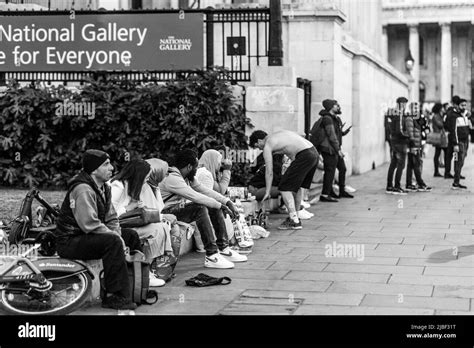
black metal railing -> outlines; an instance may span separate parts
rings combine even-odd
[[[252,68],[259,65],[268,65],[268,59],[270,24],[270,12],[268,8],[256,9],[219,9],[207,8],[205,9],[187,9],[185,12],[202,13],[204,17],[205,49],[205,65],[203,69],[219,66],[225,67],[230,73],[222,77],[235,82],[250,81]],[[14,72],[0,71],[0,85],[2,80],[33,81],[40,80],[49,82],[58,81],[85,81],[95,72],[91,71],[41,72],[30,71],[26,72]],[[173,79],[185,78],[192,72],[188,71],[167,71],[130,72],[124,71],[108,71],[107,74],[116,75],[138,80],[152,78],[159,81],[167,81]],[[0,16],[26,16],[49,15],[64,15],[69,10],[49,10],[58,0],[42,0],[48,3],[48,10],[9,11],[0,11]],[[138,10],[121,10],[107,11],[91,9],[74,11],[77,16],[85,14],[131,14],[154,13],[179,13],[180,10],[154,10],[150,9]],[[5,1],[9,3],[25,3],[29,0]],[[31,1],[27,3],[38,3],[42,1]],[[79,0],[69,3],[77,5]],[[83,0],[85,4],[91,0]]]
[[[311,126],[311,108],[312,88],[311,81],[307,79],[299,78],[297,78],[297,87],[303,89],[304,91],[304,126],[306,139],[308,139],[309,141]]]

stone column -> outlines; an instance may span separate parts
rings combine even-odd
[[[386,61],[388,61],[388,30],[387,26],[383,26],[382,39],[382,43],[381,50],[382,58]]]
[[[413,81],[411,88],[410,102],[419,102],[419,78],[420,74],[419,61],[419,42],[418,23],[408,23],[409,31],[409,47],[411,54],[414,59],[414,65],[411,74]]]
[[[447,22],[440,23],[441,29],[441,94],[441,102],[443,103],[451,101],[451,95],[452,73],[452,54],[451,31],[451,23]]]

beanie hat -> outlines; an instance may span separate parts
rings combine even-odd
[[[398,104],[403,103],[407,103],[408,101],[408,99],[404,97],[399,97],[398,99],[397,97],[396,103]]]
[[[322,104],[325,110],[331,110],[336,103],[337,105],[337,100],[327,99],[323,101]]]
[[[105,152],[100,150],[90,149],[84,153],[82,162],[83,164],[83,169],[86,173],[90,174],[95,170],[101,166],[106,160],[110,158],[109,155]]]

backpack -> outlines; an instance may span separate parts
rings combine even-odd
[[[324,129],[322,126],[322,121],[325,116],[321,116],[315,123],[312,128],[310,132],[310,139],[309,139],[315,148],[322,144],[322,143],[326,137],[326,134]]]
[[[399,116],[398,114],[393,114],[393,112],[397,112],[393,110],[391,114],[390,110],[387,116],[386,115],[389,128],[389,132],[391,137],[395,136],[396,137],[398,138],[403,137],[408,137],[406,127],[403,116]]]
[[[150,266],[146,261],[146,256],[141,252],[136,250],[125,257],[127,262],[131,297],[131,301],[135,303],[139,306],[143,304],[152,305],[158,301],[158,293],[154,290],[149,290],[149,278]],[[102,299],[106,298],[108,292],[105,286],[104,271],[101,271],[99,275],[100,281],[100,295]],[[155,299],[151,302],[149,300],[151,299]]]

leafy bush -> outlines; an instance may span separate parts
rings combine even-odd
[[[0,126],[3,131],[0,135],[0,185],[30,187],[34,185],[43,188],[64,188],[67,182],[81,167],[82,153],[89,148],[102,149],[110,154],[116,168],[121,168],[125,161],[135,158],[159,157],[168,160],[178,149],[195,148],[201,153],[205,150],[222,144],[234,149],[248,149],[244,126],[251,125],[241,106],[235,102],[229,83],[221,78],[225,70],[218,68],[206,72],[199,72],[182,81],[172,81],[162,84],[151,82],[146,84],[115,78],[101,78],[90,81],[76,93],[62,86],[43,89],[35,87],[21,87],[15,83],[9,85],[5,95],[0,98]],[[66,103],[89,103],[95,106],[95,114],[58,115],[58,106]],[[234,164],[233,185],[245,184],[249,167],[245,164]]]

